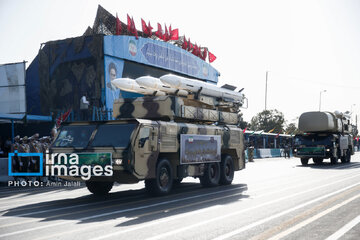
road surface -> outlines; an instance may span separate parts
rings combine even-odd
[[[249,239],[360,239],[360,152],[352,157],[352,163],[332,165],[327,160],[321,167],[310,163],[307,167],[300,166],[300,160],[295,158],[288,159],[278,158],[256,160],[252,163],[248,163],[245,170],[236,172],[233,185],[202,189],[197,179],[187,178],[170,195],[163,197],[150,197],[146,194],[143,183],[115,186],[107,198],[93,197],[84,186],[0,187],[0,239],[85,239],[89,240],[106,239]]]

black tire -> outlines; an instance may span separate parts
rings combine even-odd
[[[331,157],[330,160],[331,164],[337,164],[338,160],[338,158],[336,157]]]
[[[351,161],[351,150],[348,150],[347,163],[350,163]]]
[[[87,181],[85,182],[87,187],[90,192],[96,195],[106,195],[109,193],[113,186],[113,182],[103,182],[91,181]]]
[[[308,165],[309,158],[301,158],[301,164],[305,166],[306,165]]]
[[[219,183],[223,185],[229,185],[232,183],[234,176],[234,164],[231,156],[229,155],[224,155],[222,158],[222,160],[220,166],[220,178]]]
[[[160,196],[168,194],[171,190],[173,185],[173,175],[172,168],[170,162],[166,159],[160,159],[157,165],[156,174],[156,178],[154,179],[146,179],[145,182],[145,187],[146,189],[151,195]]]
[[[349,148],[346,152],[346,155],[341,158],[341,162],[344,163],[350,163],[351,159],[351,151]]]
[[[200,182],[203,187],[211,187],[215,186],[219,184],[220,176],[220,164],[217,162],[213,162],[215,163],[209,163],[205,165],[204,174],[204,175],[200,177]]]
[[[313,158],[313,162],[317,165],[319,165],[323,163],[323,159],[321,158]]]

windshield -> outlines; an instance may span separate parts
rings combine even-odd
[[[100,125],[95,136],[93,142],[92,140],[91,146],[96,147],[123,147],[123,148],[127,147],[130,141],[130,137],[135,127],[135,124],[111,124],[107,125]]]
[[[332,136],[330,135],[325,135],[323,136],[319,135],[311,134],[309,135],[299,135],[295,136],[294,140],[294,144],[295,146],[302,145],[308,146],[325,145],[330,145]]]
[[[96,127],[96,125],[85,125],[81,126],[77,125],[73,125],[71,126],[63,126],[53,146],[58,147],[67,147],[84,148],[87,146],[92,133]]]

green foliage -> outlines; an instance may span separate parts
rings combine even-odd
[[[301,131],[296,127],[295,123],[291,123],[289,124],[288,124],[285,130],[286,133],[289,134],[293,134],[293,135],[301,133]]]
[[[275,133],[284,132],[284,127],[285,121],[283,113],[275,109],[273,110],[265,110],[259,113],[251,119],[251,124],[250,122],[251,129],[256,131],[263,130],[265,131],[263,132],[268,132],[274,128],[273,132]]]
[[[239,127],[242,129],[244,129],[249,126],[249,123],[244,120],[243,118],[243,114],[241,111],[238,115],[239,123]]]

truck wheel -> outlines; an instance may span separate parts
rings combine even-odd
[[[330,160],[331,164],[336,164],[338,162],[338,158],[336,157],[331,157]]]
[[[205,164],[204,175],[200,177],[200,182],[203,187],[210,187],[215,186],[219,184],[220,176],[220,165],[218,162],[214,162],[214,163]]]
[[[309,158],[301,158],[301,161],[302,165],[305,165],[303,166],[308,165]]]
[[[319,165],[323,163],[323,159],[321,158],[313,158],[313,162],[317,165]]]
[[[220,184],[224,185],[228,185],[232,183],[234,176],[234,164],[231,156],[227,155],[224,155],[220,165]]]
[[[87,181],[85,182],[87,187],[90,192],[96,195],[105,195],[109,193],[113,186],[113,182],[103,182],[91,181]]]
[[[346,152],[346,155],[342,157],[342,160],[341,158],[342,163],[349,163],[351,160],[351,150],[348,149]]]
[[[166,159],[162,159],[158,162],[156,172],[156,178],[154,179],[146,179],[145,182],[145,187],[148,192],[153,195],[159,196],[168,194],[171,190],[173,185],[173,175],[171,166],[170,162]]]

